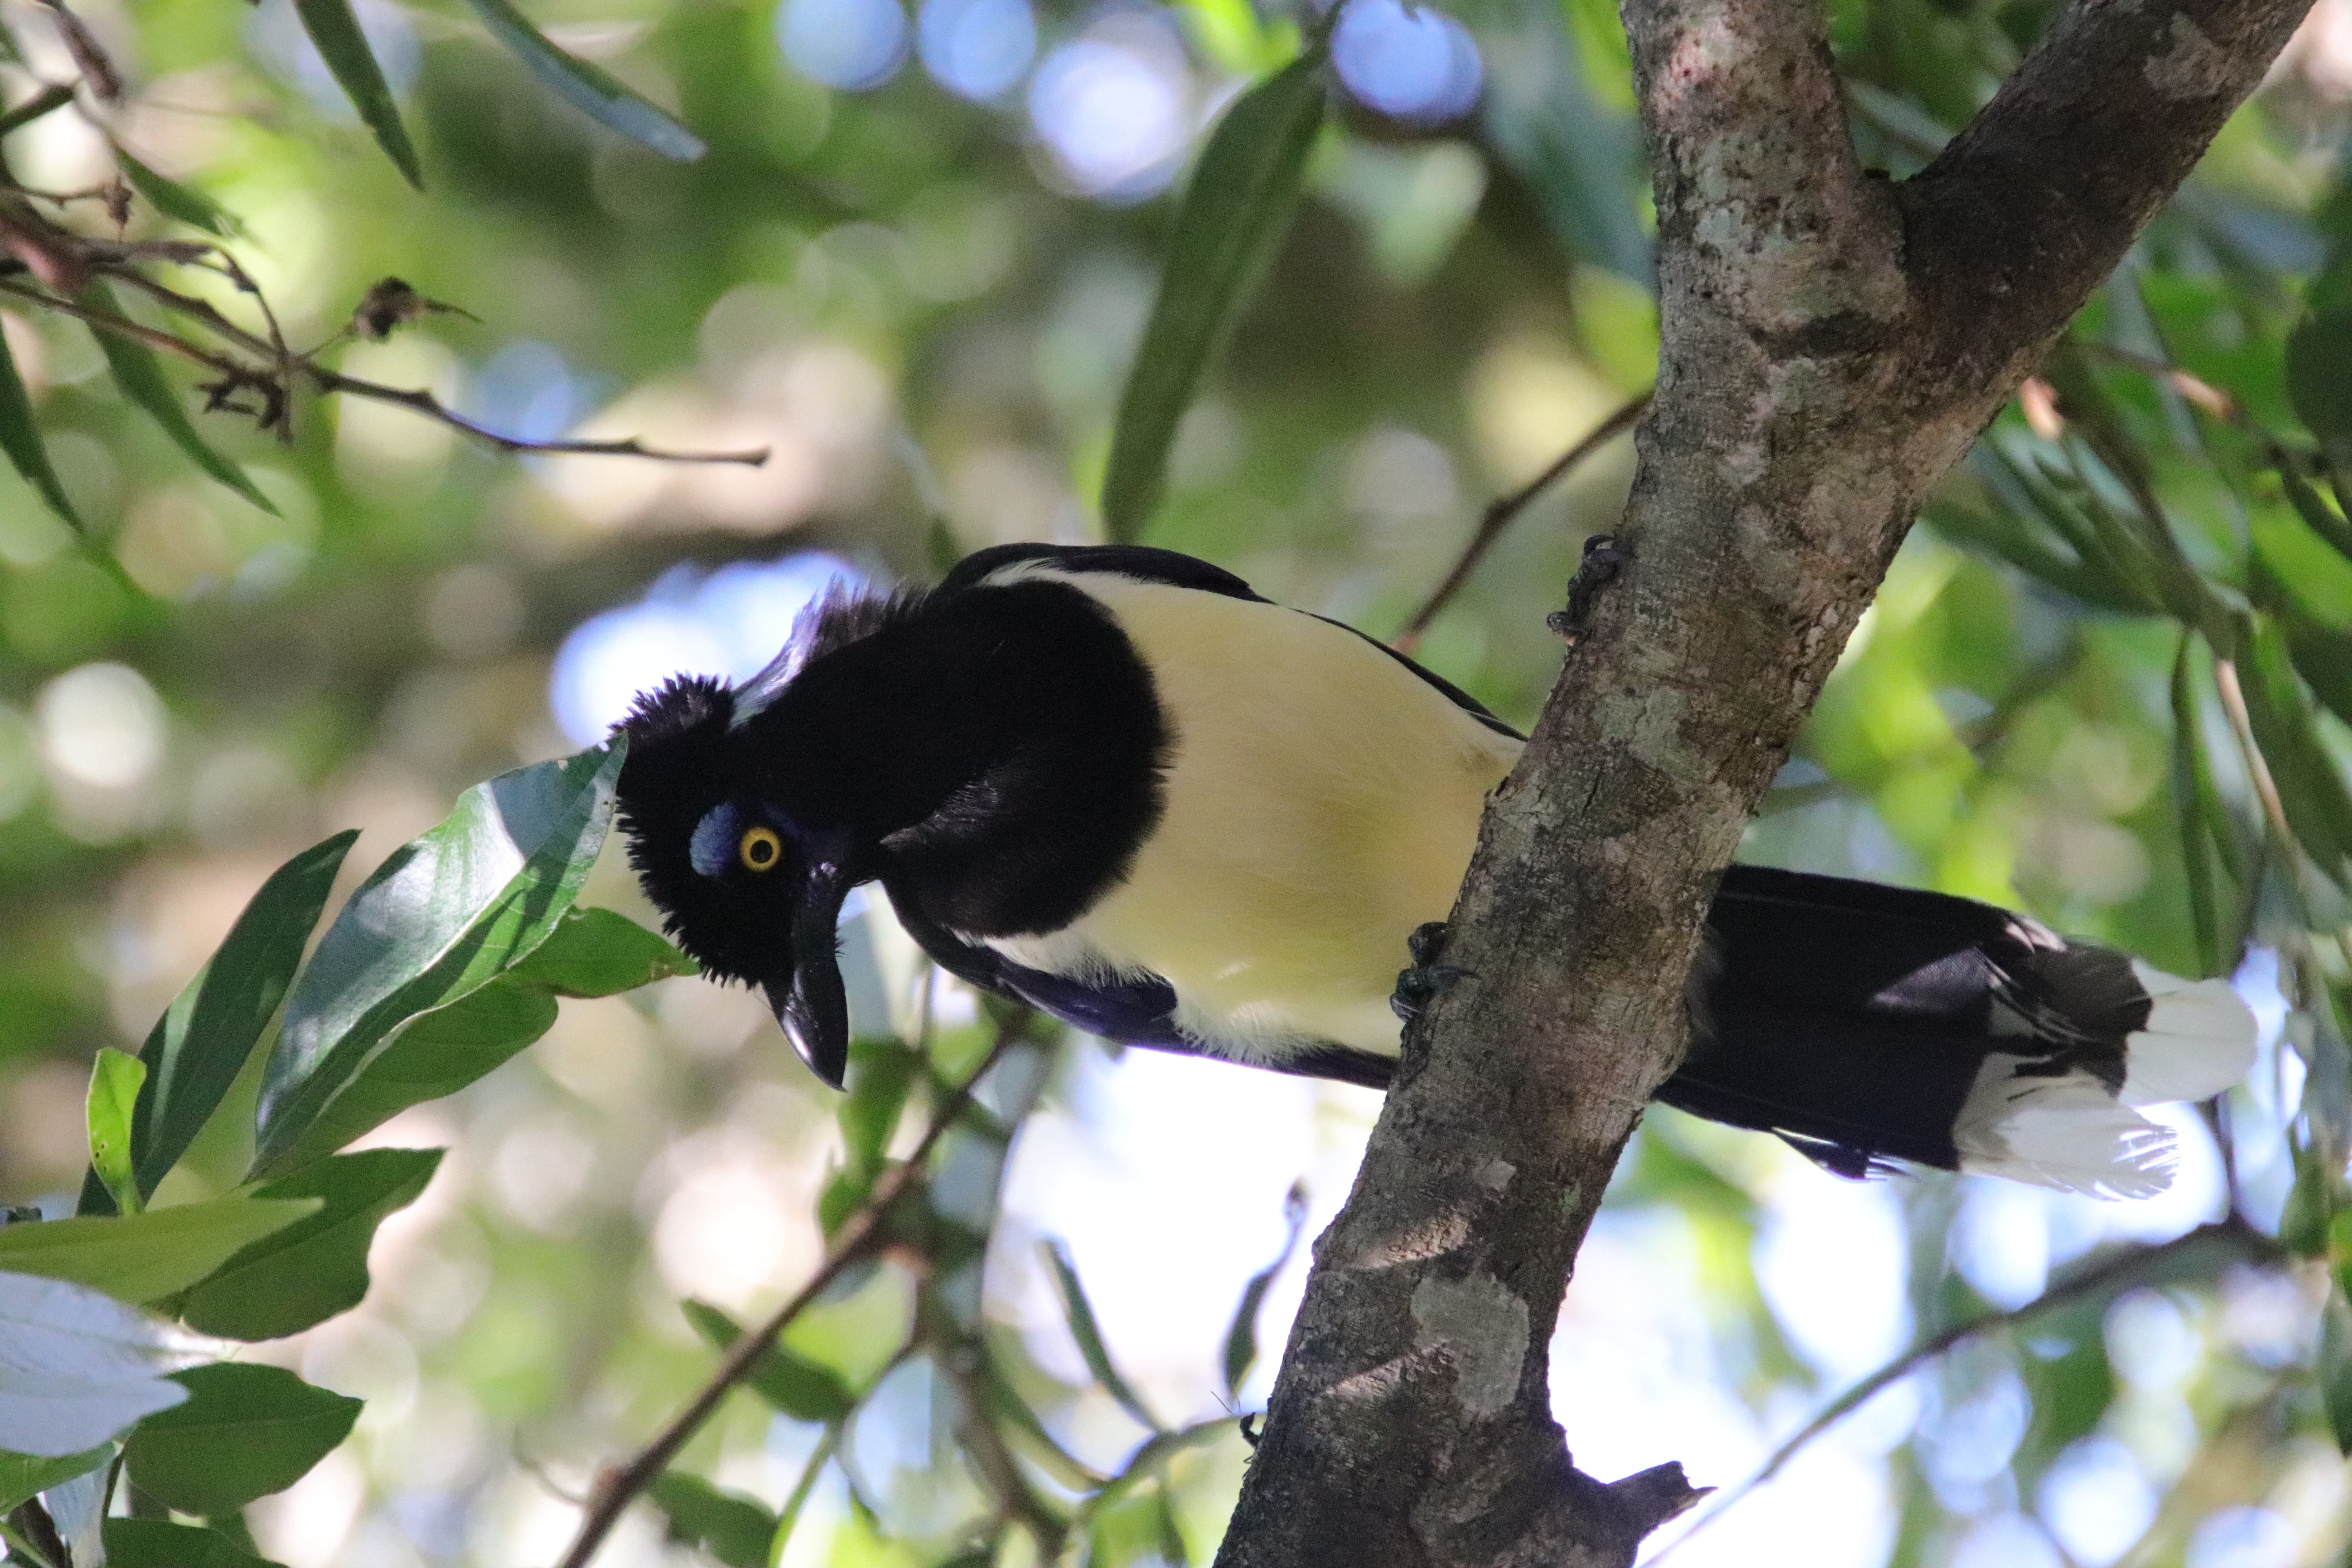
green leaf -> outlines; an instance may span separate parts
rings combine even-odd
[[[2276,468],[2290,503],[2306,526],[2340,553],[2352,559],[2352,524],[2335,510],[2288,461],[2282,461]]]
[[[888,1143],[896,1131],[919,1065],[916,1054],[896,1039],[877,1037],[852,1042],[845,1094],[835,1111],[846,1143],[849,1169],[869,1177],[880,1169]]]
[[[1303,1184],[1294,1183],[1284,1200],[1286,1238],[1276,1258],[1247,1281],[1225,1338],[1222,1362],[1227,1401],[1237,1401],[1240,1387],[1257,1357],[1256,1320],[1269,1287],[1292,1257],[1301,1235],[1307,1213],[1307,1194]]]
[[[245,1247],[317,1211],[317,1199],[264,1202],[239,1195],[120,1216],[87,1216],[0,1227],[0,1270],[72,1281],[126,1302],[143,1303],[169,1296],[205,1278]]]
[[[65,492],[38,427],[29,395],[4,338],[0,340],[0,447],[16,470],[58,516],[79,532],[87,531]]]
[[[2302,693],[2283,634],[2275,621],[2264,618],[2239,643],[2241,683],[2255,740],[2271,772],[2289,825],[2303,847],[2327,876],[2342,886],[2352,880],[2352,796],[2326,746],[2315,732],[2315,717]]]
[[[1114,1366],[1078,1276],[1063,1243],[1050,1238],[1039,1244],[1059,1289],[1068,1326],[1091,1373],[1123,1409],[1156,1435],[1164,1435],[1167,1429],[1154,1417]]]
[[[362,1100],[338,1106],[415,1019],[463,1000],[494,980],[546,940],[575,899],[609,828],[625,745],[619,742],[562,760],[518,770],[467,790],[446,821],[397,851],[352,895],[297,982],[264,1080],[257,1120],[256,1176],[276,1175],[331,1151],[354,1125],[373,1126],[452,1075],[445,1042],[427,1055],[441,1078],[419,1084],[414,1067],[369,1078]]]
[[[2352,725],[2352,636],[2315,626],[2299,618],[2288,619],[2284,631],[2292,662],[2316,699],[2339,719]]]
[[[476,1082],[543,1036],[559,1016],[555,999],[544,991],[517,985],[501,977],[446,1005],[421,1014],[401,1027],[278,1161],[278,1169],[293,1170],[329,1155],[410,1106],[444,1097]]]
[[[116,1449],[110,1442],[80,1453],[61,1458],[47,1458],[0,1451],[0,1515],[4,1515],[41,1492],[75,1479],[110,1461]]]
[[[648,1496],[667,1515],[667,1539],[696,1547],[731,1568],[767,1568],[770,1545],[778,1529],[778,1518],[751,1499],[720,1490],[697,1477],[682,1471],[669,1470],[657,1477],[648,1488]]]
[[[1573,254],[1653,290],[1655,287],[1650,244],[1635,195],[1644,182],[1640,127],[1631,113],[1613,112],[1597,99],[1587,79],[1580,48],[1558,0],[1494,0],[1465,17],[1475,28],[1488,77],[1481,111],[1486,143],[1527,187],[1551,232]]]
[[[2305,317],[2289,335],[2285,347],[2285,383],[2290,402],[2307,427],[2323,439],[2352,436],[2352,310],[2338,305]]]
[[[109,1568],[280,1568],[276,1564],[247,1552],[216,1530],[155,1520],[125,1517],[106,1519],[101,1530]]]
[[[2214,838],[2228,830],[2226,819],[2209,825],[2203,812],[2210,766],[2204,752],[2198,705],[2190,676],[2191,634],[2183,629],[2169,681],[2173,720],[2172,779],[2177,823],[2201,972],[2210,975],[2221,968],[2220,904],[2213,849]]]
[[[2332,1286],[2324,1310],[2316,1372],[2331,1430],[2343,1452],[2352,1456],[2352,1305],[2348,1305],[2341,1286]]]
[[[124,1213],[135,1214],[144,1207],[135,1177],[132,1155],[132,1128],[136,1104],[147,1073],[142,1061],[111,1047],[100,1048],[94,1062],[87,1100],[88,1135],[92,1171]]]
[[[420,163],[384,77],[348,0],[294,0],[295,10],[305,30],[362,121],[411,185],[421,192],[423,187]]]
[[[468,0],[487,26],[546,87],[601,123],[668,158],[686,163],[700,159],[707,145],[668,114],[602,68],[553,46],[509,0]]]
[[[544,942],[509,971],[509,981],[541,988],[561,996],[603,998],[670,977],[700,973],[694,962],[661,936],[611,909],[574,907],[567,912]]]
[[[1102,495],[1104,526],[1114,542],[1139,538],[1160,499],[1173,436],[1205,369],[1219,350],[1289,229],[1305,168],[1325,113],[1327,47],[1319,37],[1298,59],[1246,91],[1224,115],[1204,150],[1172,222],[1170,251],[1159,292],[1117,412]]]
[[[772,1346],[756,1360],[744,1384],[774,1409],[799,1420],[828,1424],[843,1419],[855,1408],[856,1397],[838,1375],[831,1370],[779,1346]],[[697,1332],[712,1347],[725,1352],[740,1338],[743,1329],[720,1309],[689,1299],[681,1308]]]
[[[188,1290],[177,1304],[182,1320],[201,1332],[246,1341],[272,1339],[300,1331],[357,1306],[369,1289],[368,1250],[381,1220],[420,1196],[441,1161],[444,1151],[387,1148],[331,1157],[255,1191],[259,1200],[318,1199],[318,1212],[243,1248]]]
[[[269,514],[279,515],[278,507],[264,495],[237,464],[218,453],[202,437],[182,404],[181,395],[165,377],[154,351],[144,342],[93,323],[92,331],[117,386],[126,399],[147,414],[190,460],[215,479]],[[83,303],[113,317],[125,315],[119,300],[103,279],[93,281],[81,296]]]
[[[231,1513],[256,1499],[290,1487],[349,1435],[363,1402],[316,1387],[280,1367],[221,1362],[173,1374],[191,1394],[186,1403],[148,1416],[124,1443],[125,1468],[134,1486],[174,1510],[205,1517]]]
[[[347,829],[297,855],[275,870],[247,905],[218,950],[187,984],[150,1032],[140,1054],[149,1071],[133,1123],[132,1142],[142,1196],[151,1195],[218,1106],[284,998],[357,830]],[[102,1213],[113,1206],[101,1184],[86,1181],[80,1205],[83,1214]]]
[[[109,142],[119,169],[135,192],[163,216],[226,238],[234,237],[239,227],[227,213],[204,193],[169,179],[126,151],[119,142]]]

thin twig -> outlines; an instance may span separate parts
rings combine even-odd
[[[129,318],[0,279],[0,294],[16,297],[169,353],[228,376],[242,376],[258,374],[230,359],[208,352],[170,332],[146,326]]]
[[[727,464],[760,467],[769,458],[770,447],[718,453],[684,452],[646,447],[634,437],[616,440],[553,439],[538,440],[505,436],[452,412],[428,390],[403,390],[350,376],[307,362],[300,369],[321,391],[361,396],[409,407],[499,449],[514,453],[621,456],[670,462]]]
[[[2215,686],[2271,827],[2283,846],[2300,846],[2289,824],[2272,773],[2256,740],[2233,659],[2218,656],[2214,658]]]
[[[4,136],[73,101],[76,87],[69,83],[49,83],[32,98],[0,115],[0,136]]]
[[[2055,1310],[2121,1290],[2145,1279],[2164,1279],[2181,1257],[2218,1245],[2242,1260],[2273,1262],[2285,1256],[2275,1241],[2234,1217],[2200,1226],[2164,1243],[2128,1249],[2013,1310],[1988,1314],[1938,1332],[1849,1389],[1776,1449],[1756,1473],[1718,1495],[1717,1502],[1684,1534],[1647,1559],[1654,1566],[1716,1521],[1749,1493],[1774,1478],[1798,1452],[1879,1393],[1970,1339],[2023,1324]]]
[[[1648,407],[1653,394],[1645,392],[1612,413],[1599,426],[1580,439],[1520,489],[1494,500],[1483,512],[1479,525],[1444,579],[1391,643],[1400,651],[1410,653],[1442,610],[1459,591],[1506,528],[1545,490],[1619,435],[1634,425]]]
[[[741,1383],[782,1331],[854,1264],[880,1250],[887,1237],[883,1224],[899,1197],[921,1182],[929,1155],[973,1100],[974,1090],[990,1070],[1026,1037],[1027,1013],[1003,1023],[986,1057],[957,1091],[937,1111],[909,1157],[884,1173],[861,1205],[842,1223],[832,1251],[813,1277],[762,1324],[738,1338],[697,1396],[624,1468],[599,1477],[586,1514],[559,1568],[585,1568],[629,1504],[649,1487],[735,1386]]]

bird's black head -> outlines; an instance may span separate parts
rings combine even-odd
[[[618,784],[619,819],[633,867],[672,937],[709,974],[761,987],[798,1052],[819,1077],[838,1089],[845,1068],[849,1032],[845,997],[837,963],[835,928],[843,900],[860,877],[847,836],[796,820],[772,793],[773,770],[761,765],[754,730],[738,722],[737,693],[719,680],[679,676],[641,698],[622,725],[630,747]]]

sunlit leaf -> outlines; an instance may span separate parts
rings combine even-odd
[[[301,1478],[348,1436],[363,1403],[311,1385],[283,1367],[223,1363],[193,1367],[173,1376],[189,1394],[186,1402],[146,1419],[124,1444],[124,1462],[131,1479],[142,1491],[177,1511],[208,1517],[230,1513],[257,1498],[284,1489]]]
[[[245,1341],[271,1339],[300,1331],[358,1305],[369,1289],[368,1251],[381,1220],[417,1199],[440,1164],[443,1150],[379,1149],[330,1157],[256,1190],[255,1196],[266,1200],[317,1199],[319,1211],[241,1249],[173,1303],[184,1321],[199,1331]]]
[[[317,1211],[316,1199],[263,1202],[239,1195],[116,1216],[88,1216],[0,1227],[0,1270],[74,1282],[127,1302],[150,1302],[177,1292],[207,1275],[241,1248]]]
[[[293,0],[295,11],[309,37],[363,122],[410,184],[421,192],[423,184],[419,158],[403,123],[387,82],[349,0]]]
[[[94,1062],[85,1107],[91,1172],[103,1184],[121,1210],[134,1213],[143,1206],[132,1167],[131,1131],[136,1102],[146,1075],[144,1065],[136,1058],[110,1047],[101,1047]]]
[[[542,943],[509,971],[509,980],[563,996],[602,998],[667,978],[700,973],[694,962],[660,935],[609,909],[574,907],[568,911]]]
[[[218,452],[203,438],[183,405],[182,395],[167,380],[153,349],[138,339],[95,324],[92,331],[116,384],[125,399],[146,413],[189,459],[213,478],[264,510],[278,516],[278,509],[254,483],[239,466]],[[121,302],[103,280],[97,280],[83,293],[84,301],[108,316],[123,317]]]
[[[545,941],[572,904],[609,829],[624,747],[619,742],[562,760],[518,770],[467,790],[446,821],[394,853],[354,894],[330,928],[288,999],[285,1021],[265,1076],[258,1115],[256,1176],[276,1175],[340,1145],[310,1134],[332,1111],[338,1138],[377,1122],[416,1100],[401,1098],[420,1087],[413,1074],[369,1081],[361,1104],[336,1106],[415,1019],[470,996]]]
[[[603,124],[667,157],[689,162],[703,157],[706,144],[665,111],[598,67],[554,46],[508,0],[467,0],[490,31],[551,90]]]
[[[1066,1321],[1091,1373],[1118,1405],[1140,1424],[1158,1435],[1166,1431],[1118,1371],[1111,1359],[1093,1310],[1065,1246],[1056,1239],[1040,1242],[1040,1249],[1055,1279],[1062,1299]]]
[[[1327,92],[1327,48],[1318,37],[1297,60],[1248,90],[1228,110],[1207,142],[1171,226],[1171,240],[1160,289],[1118,408],[1102,493],[1102,516],[1111,540],[1139,538],[1160,500],[1173,435],[1210,362],[1215,356],[1289,230],[1307,157],[1322,123]]]

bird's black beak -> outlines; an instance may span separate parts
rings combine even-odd
[[[838,862],[821,862],[812,867],[797,900],[792,937],[793,966],[788,981],[767,983],[764,987],[776,1018],[803,1061],[824,1082],[836,1090],[844,1087],[851,1029],[845,989],[837,960],[837,925],[842,906],[856,880],[846,866]]]

